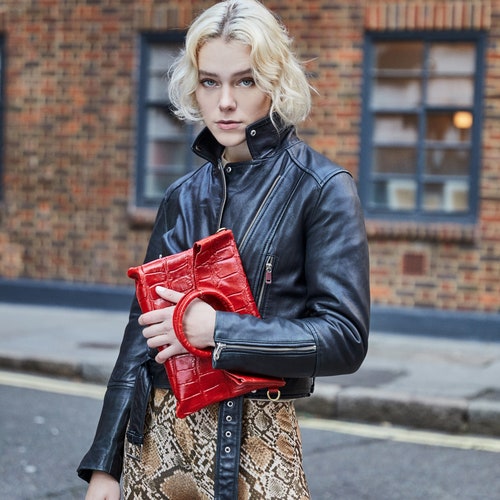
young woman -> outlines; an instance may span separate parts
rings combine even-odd
[[[366,354],[369,318],[369,284],[368,251],[361,208],[351,174],[316,152],[298,138],[295,128],[310,113],[311,91],[304,72],[294,56],[286,30],[271,12],[255,0],[226,0],[206,10],[190,25],[184,51],[172,68],[170,95],[179,118],[203,121],[206,127],[197,138],[192,149],[206,161],[205,165],[167,188],[147,249],[146,261],[185,250],[223,226],[233,231],[261,318],[216,310],[199,299],[190,305],[183,320],[187,338],[196,348],[214,348],[213,367],[285,378],[279,402],[267,399],[265,390],[244,397],[242,415],[234,414],[241,432],[234,447],[221,445],[221,440],[231,438],[232,430],[221,434],[217,415],[232,411],[234,400],[211,405],[181,420],[175,417],[175,403],[162,362],[184,351],[172,328],[173,306],[142,314],[135,299],[121,349],[108,386],[94,443],[80,465],[79,475],[90,482],[87,499],[119,499],[122,473],[124,498],[208,499],[213,498],[272,498],[305,499],[310,498],[302,466],[302,449],[293,400],[312,394],[314,377],[351,373],[358,369]],[[175,305],[182,297],[180,293],[159,287],[157,293]],[[230,455],[232,470],[218,470]]]

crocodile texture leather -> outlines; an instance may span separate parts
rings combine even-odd
[[[193,248],[174,255],[161,258],[129,269],[128,276],[136,281],[136,295],[142,312],[153,310],[173,305],[157,295],[155,288],[160,285],[186,294],[176,306],[173,319],[174,329],[179,340],[189,352],[167,359],[165,366],[171,386],[177,401],[176,416],[182,418],[210,404],[265,388],[275,391],[286,383],[282,379],[234,373],[212,368],[212,350],[200,350],[191,345],[186,338],[182,326],[182,318],[190,302],[196,298],[204,300],[217,310],[231,311],[241,314],[249,314],[260,317],[246,277],[232,232],[225,229],[195,243]]]

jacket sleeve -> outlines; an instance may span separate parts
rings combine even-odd
[[[307,219],[305,238],[305,260],[304,264],[306,284],[305,313],[300,317],[291,317],[287,311],[281,311],[275,316],[260,319],[228,312],[217,312],[213,363],[216,368],[289,378],[296,378],[345,374],[354,372],[359,368],[367,352],[370,307],[368,246],[362,211],[354,182],[349,174],[344,173],[330,177],[321,188],[314,207]]]
[[[129,321],[125,330],[118,357],[108,383],[104,399],[100,418],[92,445],[80,464],[77,471],[79,476],[84,480],[89,481],[94,470],[104,471],[110,474],[119,482],[122,472],[125,435],[134,391],[134,386],[139,370],[150,358],[147,344],[138,321],[141,311],[135,296],[130,310]],[[161,239],[165,230],[164,211],[164,201],[160,207],[153,231],[151,236],[146,254],[145,262],[158,258],[162,248]]]

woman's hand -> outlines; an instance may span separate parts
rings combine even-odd
[[[88,489],[86,495],[85,500],[120,500],[120,486],[116,479],[107,473],[99,471],[94,471],[92,474]]]
[[[164,347],[155,358],[158,363],[164,363],[169,357],[187,352],[177,338],[174,331],[172,319],[175,306],[183,296],[183,294],[170,289],[158,286],[156,290],[158,296],[175,305],[168,307],[148,312],[139,316],[139,325],[144,326],[143,333],[150,348]],[[186,337],[190,344],[200,349],[215,346],[214,335],[216,311],[209,304],[197,298],[189,305],[183,318],[183,326]]]

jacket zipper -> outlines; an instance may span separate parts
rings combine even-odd
[[[266,195],[264,199],[260,205],[251,222],[248,228],[240,242],[239,247],[241,249],[243,248],[247,238],[256,221],[268,199],[269,199],[275,188],[278,182],[281,178],[281,175],[278,175],[271,186]]]
[[[217,230],[221,229],[223,215],[227,199],[227,184],[222,163],[220,159],[218,162],[218,167],[222,180],[223,187],[223,191],[222,204],[220,212],[217,226]]]
[[[233,344],[221,343],[221,342],[216,344],[216,346],[213,352],[213,357],[214,361],[218,361],[223,350],[229,349],[232,350],[238,350],[258,352],[265,353],[283,353],[304,352],[308,352],[312,353],[316,352],[316,345],[312,344],[307,346],[295,347],[272,347],[253,346]]]
[[[273,268],[274,256],[269,255],[266,260],[265,265],[264,280],[262,284],[258,295],[257,302],[257,307],[260,311],[260,308],[266,286],[272,284],[273,277],[272,272],[273,274]]]

